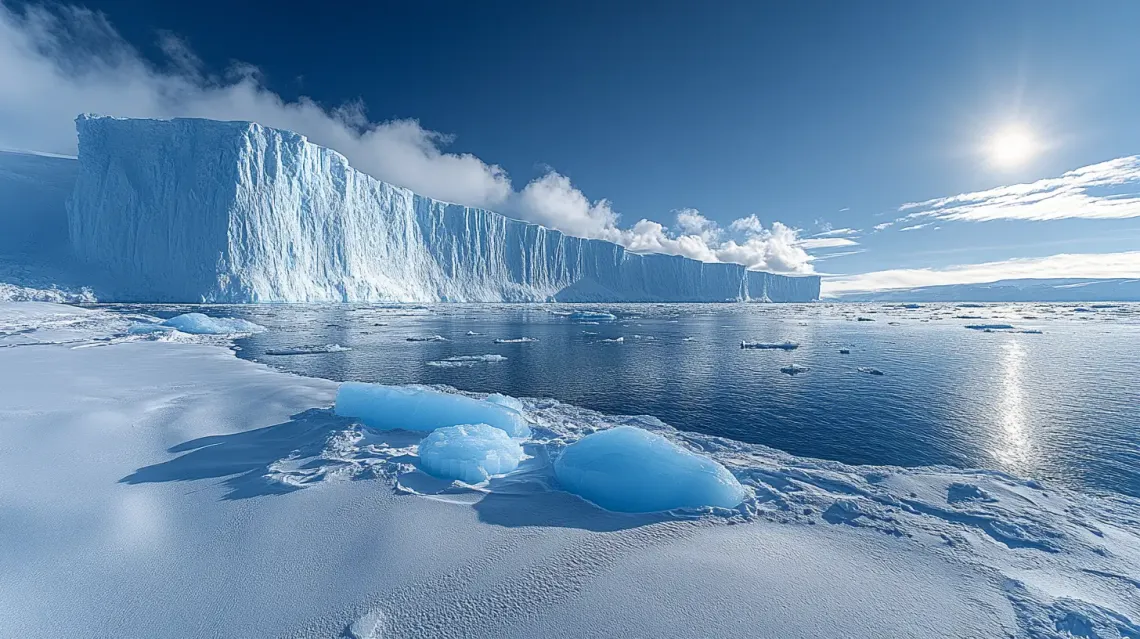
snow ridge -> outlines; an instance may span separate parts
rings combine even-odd
[[[79,260],[107,272],[118,289],[110,292],[114,299],[180,302],[341,302],[717,301],[811,301],[819,297],[819,277],[791,277],[747,270],[739,265],[701,262],[677,256],[634,254],[611,242],[578,238],[488,211],[437,201],[380,181],[351,168],[344,156],[294,133],[247,122],[223,122],[199,119],[152,120],[79,116],[79,174],[68,208],[71,247]]]

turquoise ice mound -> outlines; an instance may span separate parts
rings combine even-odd
[[[222,335],[244,333],[260,333],[266,331],[265,327],[246,320],[235,318],[213,318],[201,313],[188,313],[165,320],[162,324],[185,333],[201,335]]]
[[[745,489],[725,467],[712,459],[681,447],[660,435],[633,426],[620,426],[593,433],[568,446],[554,464],[555,476],[561,487],[607,510],[634,513],[663,511],[681,508],[719,507],[730,508],[738,506],[746,497]]]
[[[367,426],[384,430],[400,429],[416,431],[432,431],[439,428],[461,425],[484,424],[500,429],[512,437],[526,438],[530,436],[530,430],[517,402],[511,405],[506,399],[480,400],[461,395],[423,389],[356,382],[345,382],[339,387],[334,410],[337,415],[359,419]]]
[[[426,472],[439,478],[459,480],[469,484],[478,484],[493,476],[509,473],[517,468],[523,456],[522,447],[503,430],[486,424],[474,424],[445,427],[433,431],[418,445],[418,454],[421,468]]]
[[[614,314],[608,312],[600,311],[579,310],[573,312],[569,315],[569,319],[576,321],[584,321],[588,320],[597,321],[610,321],[618,319]]]

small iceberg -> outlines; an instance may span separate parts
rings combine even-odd
[[[260,333],[267,331],[265,327],[246,320],[235,318],[214,318],[201,313],[188,313],[171,318],[161,322],[165,326],[173,328],[184,333],[199,335],[220,335]]]
[[[624,343],[624,337],[618,337],[614,338],[605,338],[598,341],[601,343],[612,343],[619,344]]]
[[[352,349],[335,343],[324,345],[305,345],[288,348],[278,349],[267,349],[264,354],[272,356],[305,355],[346,352]]]
[[[406,338],[406,341],[411,342],[441,342],[450,341],[446,338],[437,334],[438,335],[422,336],[410,336]]]
[[[530,343],[537,342],[538,338],[524,337],[518,338],[500,338],[493,340],[493,343],[498,344],[507,344]]]
[[[345,382],[339,387],[334,408],[336,415],[360,419],[366,426],[383,430],[401,429],[415,431],[429,431],[448,426],[476,424],[485,424],[501,429],[513,437],[530,437],[530,431],[525,419],[519,410],[494,400],[479,400],[462,395],[415,388],[355,382]]]
[[[799,374],[807,372],[811,369],[810,368],[796,365],[797,364],[791,364],[791,365],[780,368],[780,372],[786,374],[793,376]]]
[[[741,341],[741,349],[776,350],[776,349],[788,351],[798,349],[799,343],[789,341],[774,343],[761,342]]]
[[[690,451],[655,433],[632,426],[619,426],[593,433],[566,447],[554,464],[555,477],[562,488],[608,510],[635,513],[666,511],[681,508],[719,507],[735,508],[747,497],[746,491],[732,474],[722,465],[709,457]]]
[[[515,471],[523,457],[522,447],[501,429],[484,424],[447,426],[434,430],[418,445],[417,452],[421,466],[427,473],[440,478],[457,480],[470,484],[478,484],[496,475],[501,475]]]
[[[883,372],[875,368],[871,367],[858,367],[857,370],[860,374],[861,373],[877,376],[882,376],[885,374]]]
[[[484,355],[472,355],[454,356],[439,360],[427,362],[427,365],[440,368],[446,368],[469,367],[474,366],[480,363],[489,363],[506,361],[507,357],[496,354],[486,354]]]

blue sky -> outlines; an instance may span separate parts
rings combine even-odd
[[[113,1],[70,6],[5,3],[0,18],[0,71],[17,81],[0,90],[0,147],[73,153],[72,117],[80,111],[148,117],[196,116],[254,120],[299,131],[344,153],[362,170],[439,198],[488,207],[578,234],[620,241],[635,250],[663,251],[781,271],[835,274],[832,286],[850,289],[988,279],[1030,272],[1044,275],[1140,275],[1140,201],[1140,172],[1126,162],[1109,166],[1099,180],[1063,179],[1012,192],[990,189],[1060,177],[1068,171],[1140,153],[1140,37],[1140,4],[1127,2],[755,3],[363,3],[354,9],[273,3]],[[1027,132],[1033,151],[1008,166],[995,163],[994,138],[1011,129]],[[900,207],[980,191],[968,206]]]

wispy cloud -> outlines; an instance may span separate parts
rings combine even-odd
[[[898,229],[900,232],[907,231],[913,231],[921,229],[929,226],[933,223],[922,223],[924,224],[919,224],[908,226]]]
[[[826,277],[822,284],[823,293],[828,296],[857,292],[913,288],[938,285],[983,283],[1006,279],[1039,278],[1140,278],[1140,251],[1094,254],[1060,254],[1046,257],[1022,258],[974,264],[957,265],[943,268],[901,269],[886,270],[855,275]]]
[[[1087,166],[1065,173],[1059,177],[930,200],[904,204],[900,209],[909,219],[932,218],[941,220],[978,222],[996,220],[1016,220],[1043,221],[1069,218],[1114,219],[1140,217],[1140,168],[1140,156],[1127,156]]]
[[[798,240],[798,245],[808,250],[817,249],[844,247],[857,245],[859,243],[849,238],[833,237],[816,237]]]
[[[892,226],[896,222],[892,221],[888,221],[890,222],[886,222],[874,225],[873,229],[876,231],[882,231]]]
[[[856,235],[860,232],[858,229],[846,228],[840,228],[838,229],[828,229],[815,234],[813,237],[838,237]]]

